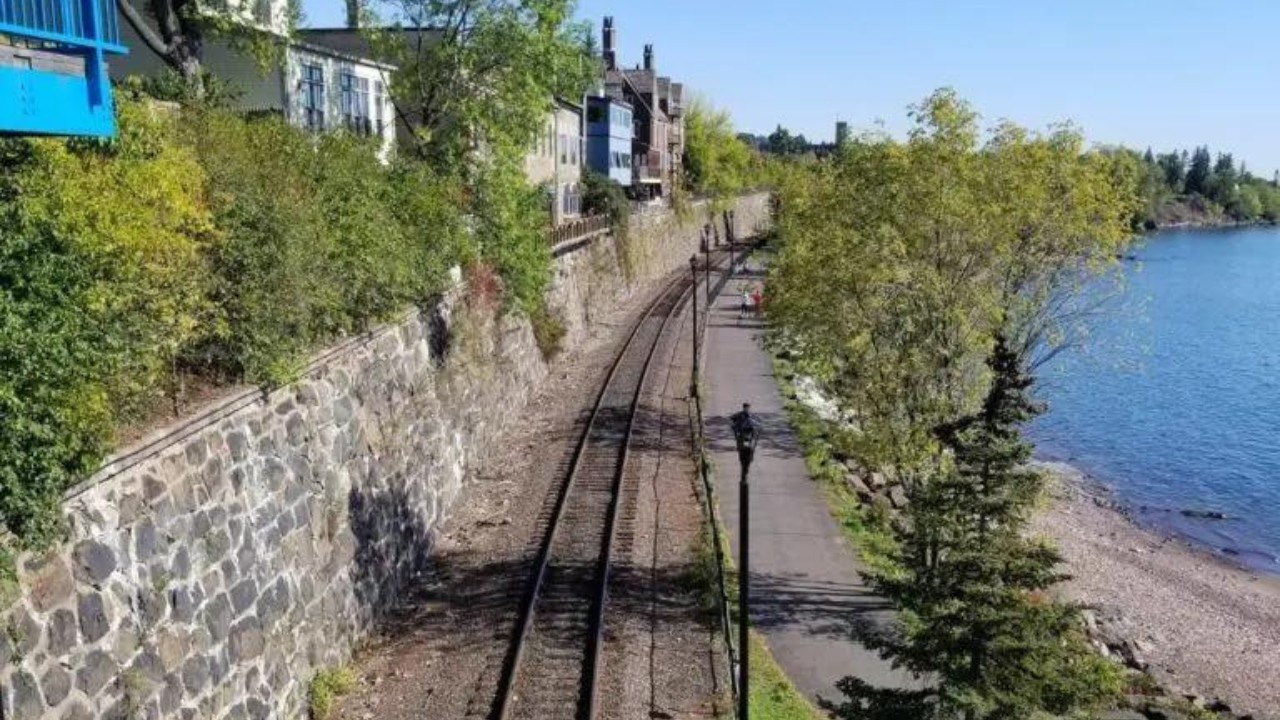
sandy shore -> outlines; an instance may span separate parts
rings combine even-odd
[[[1243,570],[1219,557],[1139,527],[1114,508],[1102,489],[1066,465],[1046,464],[1061,480],[1053,489],[1054,503],[1035,518],[1032,529],[1055,539],[1074,578],[1062,588],[1068,597],[1094,607],[1098,618],[1140,647],[1154,677],[1171,689],[1225,700],[1236,713],[1251,713],[1259,719],[1280,720],[1280,579]]]

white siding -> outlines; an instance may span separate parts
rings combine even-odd
[[[363,63],[337,57],[305,47],[290,47],[285,69],[284,86],[286,96],[285,115],[289,122],[300,127],[306,127],[306,118],[302,72],[304,64],[320,67],[324,81],[323,106],[326,130],[343,127],[342,90],[339,78],[346,72],[366,81],[368,85],[368,116],[378,132],[379,104],[382,112],[381,145],[379,156],[385,161],[392,151],[395,135],[394,109],[387,90],[390,80],[390,72],[370,63]],[[379,83],[384,88],[380,103],[378,94]]]

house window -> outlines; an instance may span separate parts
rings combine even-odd
[[[344,123],[350,131],[359,135],[367,135],[371,133],[372,129],[369,117],[369,86],[368,79],[358,77],[348,71],[340,74],[341,107]]]
[[[603,109],[598,105],[592,105],[588,107],[588,122],[598,123],[603,121],[604,117]]]
[[[324,78],[322,66],[311,64],[303,64],[302,69],[301,89],[302,93],[304,126],[309,130],[317,132],[323,131],[325,127],[324,106]]]
[[[378,80],[375,84],[375,122],[376,134],[380,137],[384,136],[385,122],[385,107],[387,102],[384,83]]]
[[[568,145],[567,136],[563,134],[558,135],[559,149],[559,162],[562,164],[568,164]]]

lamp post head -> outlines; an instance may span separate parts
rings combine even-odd
[[[755,448],[759,437],[759,427],[750,412],[750,403],[744,403],[741,411],[733,415],[731,422],[736,446],[741,464],[745,467],[750,465],[754,457]]]

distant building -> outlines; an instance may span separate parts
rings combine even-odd
[[[682,161],[684,150],[684,108],[683,85],[657,74],[653,45],[644,46],[643,65],[632,69],[621,68],[618,63],[617,48],[617,32],[611,17],[605,17],[603,28],[603,57],[605,68],[605,95],[633,107],[634,135],[632,141],[632,193],[642,198],[668,196],[682,177]]]
[[[627,103],[605,96],[587,98],[586,134],[588,167],[625,187],[632,184],[633,108]]]
[[[844,121],[837,121],[835,133],[835,145],[837,148],[842,146],[849,142],[851,136],[848,122]]]
[[[525,173],[529,183],[547,188],[551,203],[553,225],[581,216],[581,190],[582,168],[586,160],[583,133],[583,111],[581,106],[558,98],[548,116],[543,132],[525,161]]]
[[[203,67],[242,92],[235,108],[247,112],[277,112],[295,126],[317,133],[342,128],[358,135],[379,139],[379,157],[386,161],[393,149],[396,131],[389,89],[393,66],[373,60],[367,52],[359,53],[360,45],[347,46],[329,42],[329,30],[299,30],[289,41],[282,64],[263,71],[256,59],[235,49],[226,40],[211,40],[204,45]],[[229,16],[259,31],[286,32],[287,0],[264,0],[250,4],[249,0],[230,1]],[[129,75],[157,75],[168,67],[138,36],[127,22],[122,32],[132,54],[111,65],[111,77],[119,79]],[[358,31],[342,29],[339,33],[354,34]]]

